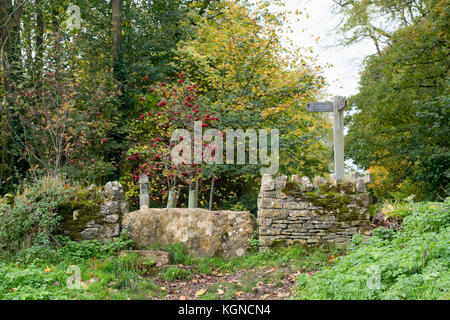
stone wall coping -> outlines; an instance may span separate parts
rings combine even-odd
[[[271,175],[265,174],[262,178],[261,184],[260,193],[272,191],[280,191],[285,188],[288,182],[292,182],[296,183],[301,187],[302,191],[312,191],[318,188],[319,186],[328,184],[329,185],[336,185],[336,180],[332,174],[329,180],[321,176],[317,176],[311,181],[309,177],[304,176],[300,178],[298,175],[293,175],[289,177],[285,175],[281,176],[273,177]],[[370,174],[364,176],[360,176],[358,172],[353,172],[348,175],[344,177],[343,184],[352,184],[355,189],[355,193],[365,193],[366,189],[365,184],[371,182],[372,178]]]

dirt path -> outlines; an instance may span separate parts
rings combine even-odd
[[[161,289],[167,292],[165,299],[170,300],[214,299],[223,300],[270,300],[289,299],[294,290],[297,276],[300,272],[286,268],[277,268],[261,267],[247,270],[242,270],[236,273],[224,273],[214,272],[210,275],[200,274],[194,274],[189,281],[178,281],[168,282],[160,278],[152,279]],[[179,266],[182,269],[187,267]]]

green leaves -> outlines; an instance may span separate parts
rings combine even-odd
[[[388,196],[387,190],[401,190],[405,186],[404,191],[414,193],[421,199],[442,197],[447,195],[446,191],[449,187],[450,139],[449,125],[450,111],[448,68],[450,62],[449,39],[444,35],[448,27],[449,13],[442,2],[426,2],[429,15],[416,17],[412,23],[400,26],[390,37],[390,44],[379,54],[367,58],[361,79],[359,93],[350,99],[355,112],[348,118],[349,132],[346,138],[346,153],[360,166],[366,168],[379,168],[390,177],[383,182],[378,180],[383,187],[375,187],[375,194],[382,197]],[[379,1],[379,10],[395,10],[384,1]],[[408,187],[412,184],[416,185],[415,191]],[[447,17],[446,21],[441,19]]]
[[[303,299],[438,299],[445,296],[450,284],[450,267],[448,263],[450,256],[448,249],[450,242],[450,197],[443,203],[421,203],[414,206],[410,214],[404,219],[404,230],[396,232],[389,230],[377,230],[368,242],[358,242],[348,255],[339,258],[334,266],[311,277],[304,275],[298,278],[298,284],[296,298]]]

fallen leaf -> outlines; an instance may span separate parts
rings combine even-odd
[[[223,295],[224,294],[224,290],[220,289],[219,288],[217,293],[220,295]]]
[[[50,272],[52,269],[51,268],[47,266],[45,270],[43,271],[46,273]]]
[[[289,295],[289,293],[281,293],[281,292],[276,295],[281,298],[288,297]]]
[[[182,296],[179,297],[179,300],[186,300],[186,297],[182,295]]]
[[[195,294],[197,297],[204,295],[206,291],[207,290],[203,288],[203,289],[198,290]]]
[[[242,291],[239,291],[235,292],[236,297],[237,296],[239,296],[243,295],[243,292]]]

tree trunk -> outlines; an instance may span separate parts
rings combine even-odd
[[[44,29],[44,19],[43,12],[39,6],[42,0],[35,0],[36,12],[36,19],[35,42],[35,52],[36,52],[34,64],[34,80],[38,82],[41,78],[42,74],[42,65],[43,55],[44,47],[43,49]]]
[[[115,66],[118,62],[120,57],[121,46],[122,40],[122,6],[123,0],[112,0],[112,39],[113,45],[112,52],[113,62]]]
[[[0,141],[2,150],[1,153],[1,163],[6,165],[7,159],[8,140],[7,113],[8,97],[11,86],[11,78],[15,68],[17,75],[20,70],[17,65],[20,61],[20,20],[22,15],[23,7],[22,1],[16,2],[14,6],[11,0],[0,0],[0,86],[1,84],[0,93],[1,119],[1,134]],[[0,183],[3,183],[5,176],[5,169],[3,165],[0,168]]]

